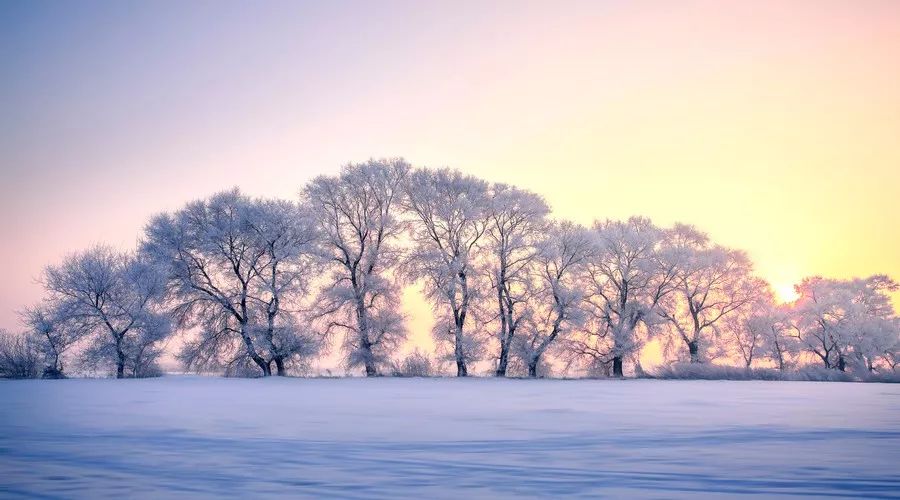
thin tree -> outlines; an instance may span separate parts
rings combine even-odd
[[[405,336],[404,318],[398,310],[399,288],[389,275],[401,256],[398,238],[407,228],[399,216],[403,195],[403,185],[410,167],[403,159],[383,159],[345,166],[338,177],[317,177],[304,190],[302,196],[313,212],[319,232],[324,253],[333,267],[322,297],[320,315],[329,317],[329,331],[335,328],[344,330],[344,349],[348,367],[363,366],[367,376],[375,376],[389,361],[390,352]]]
[[[532,277],[535,293],[531,294],[530,314],[524,317],[529,318],[525,333],[519,341],[521,355],[526,362],[528,377],[538,376],[538,368],[548,350],[571,330],[582,326],[586,318],[584,310],[584,285],[585,265],[594,248],[591,234],[583,227],[565,221],[553,223],[547,230],[543,238],[538,244],[538,251],[535,257]]]
[[[478,344],[467,329],[467,321],[475,307],[474,303],[480,292],[478,284],[478,253],[488,225],[488,186],[486,182],[451,169],[423,170],[413,172],[407,183],[407,208],[415,220],[412,227],[413,248],[404,268],[408,278],[424,280],[426,294],[435,306],[445,308],[434,330],[440,342],[450,341],[458,377],[468,376],[468,363],[477,356]]]
[[[493,184],[490,189],[488,204],[486,232],[486,257],[489,263],[492,283],[496,296],[497,308],[499,349],[496,376],[503,377],[507,374],[511,348],[516,338],[516,333],[526,316],[531,265],[537,253],[536,244],[546,228],[546,217],[550,209],[539,195],[504,184]]]

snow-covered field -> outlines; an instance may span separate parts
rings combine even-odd
[[[447,498],[533,496],[695,497],[703,493],[716,497],[750,494],[783,497],[797,495],[862,497],[900,497],[900,385],[835,383],[692,381],[582,381],[465,379],[279,379],[253,380],[186,377],[139,380],[0,381],[0,496],[87,498],[122,496],[156,498],[209,496],[404,497]]]

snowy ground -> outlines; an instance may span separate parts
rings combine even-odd
[[[0,381],[0,497],[41,496],[73,498],[207,496],[407,497],[612,496],[616,497],[777,496],[900,497],[900,385],[833,383],[692,381],[580,381],[468,379],[284,379],[250,380],[190,377],[167,377],[153,380]]]

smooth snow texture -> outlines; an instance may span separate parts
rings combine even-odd
[[[44,495],[70,498],[208,496],[404,497],[617,496],[661,498],[753,494],[782,497],[797,495],[864,497],[900,496],[900,385],[790,382],[437,379],[234,379],[187,377],[138,380],[0,381],[0,497]]]

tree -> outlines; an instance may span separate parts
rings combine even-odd
[[[67,306],[68,302],[64,302],[53,307],[49,304],[43,304],[27,308],[20,314],[22,321],[34,338],[45,364],[43,371],[43,378],[65,378],[64,357],[67,352],[79,339],[78,332],[65,319],[68,315],[65,310],[60,311],[56,308]]]
[[[866,370],[873,370],[875,361],[898,342],[898,321],[888,293],[898,290],[898,284],[885,275],[876,275],[868,278],[858,278],[847,280],[826,279],[818,276],[804,279],[796,288],[800,295],[795,304],[795,328],[798,336],[805,349],[820,359],[825,367],[845,371],[850,361],[858,362]]]
[[[474,302],[479,295],[477,257],[482,239],[487,229],[488,206],[488,185],[483,181],[451,169],[423,170],[414,171],[406,184],[407,207],[415,220],[412,229],[413,248],[404,266],[406,276],[413,280],[421,279],[425,280],[425,293],[436,307],[447,307],[439,317],[435,330],[438,342],[450,342],[459,377],[468,376],[468,363],[477,356],[478,343],[466,329],[467,320],[475,307]]]
[[[320,338],[312,332],[299,326],[297,316],[302,306],[302,300],[309,295],[311,278],[315,271],[314,266],[320,262],[317,253],[317,235],[311,210],[308,206],[280,200],[256,200],[251,206],[248,218],[248,225],[255,247],[262,249],[264,257],[256,262],[258,279],[254,280],[252,299],[258,304],[262,318],[259,335],[270,354],[278,376],[286,375],[286,365],[289,361],[308,358],[317,353],[320,346]]]
[[[250,199],[235,189],[189,204],[172,214],[164,214],[154,217],[146,229],[141,251],[165,270],[168,303],[178,325],[185,329],[198,328],[198,337],[185,343],[181,356],[189,367],[206,368],[224,363],[229,370],[247,363],[253,364],[263,376],[270,376],[274,364],[278,375],[285,375],[285,364],[290,360],[309,355],[316,350],[313,340],[293,327],[295,321],[282,306],[286,298],[302,292],[312,253],[309,221],[297,207],[289,203]]]
[[[774,361],[779,370],[784,370],[789,357],[796,355],[796,338],[792,335],[788,315],[785,307],[776,305],[772,291],[767,283],[761,282],[756,295],[746,306],[723,319],[723,326],[720,330],[722,343],[732,348],[733,353],[739,357],[746,368],[750,368],[753,363],[762,357],[767,357]]]
[[[647,218],[633,217],[625,221],[608,220],[595,223],[594,227],[597,249],[591,257],[588,268],[589,278],[589,303],[601,326],[598,330],[611,339],[611,354],[613,375],[619,377],[623,375],[624,360],[639,351],[642,343],[636,334],[639,324],[652,325],[657,318],[660,302],[671,293],[676,283],[676,272],[679,261],[672,252],[667,253],[667,232],[657,227]]]
[[[171,333],[168,319],[157,310],[158,301],[162,295],[164,283],[158,268],[138,256],[118,252],[104,246],[98,246],[87,251],[74,254],[66,258],[61,265],[46,267],[43,282],[47,295],[45,300],[48,307],[56,312],[56,321],[63,324],[78,337],[90,339],[90,347],[84,354],[87,363],[104,363],[108,361],[114,364],[117,378],[126,377],[126,365],[137,362],[144,351],[151,349]]]
[[[544,237],[537,245],[538,250],[534,259],[535,265],[531,273],[535,293],[530,295],[529,313],[522,316],[528,318],[527,333],[519,340],[520,354],[526,363],[529,377],[537,377],[539,365],[548,349],[560,338],[568,333],[571,329],[580,327],[585,321],[583,306],[583,282],[584,266],[593,249],[593,242],[590,233],[582,227],[569,222],[556,222],[549,227]]]
[[[530,265],[537,252],[536,244],[546,225],[545,218],[549,212],[549,207],[539,195],[504,184],[493,184],[490,189],[486,219],[486,247],[492,283],[497,299],[497,317],[499,321],[499,351],[496,375],[500,377],[506,376],[511,349],[518,329],[526,315],[525,310],[528,299]]]
[[[407,228],[398,214],[402,207],[403,185],[410,167],[403,159],[383,159],[345,166],[338,177],[317,177],[304,189],[303,200],[311,206],[321,238],[321,245],[333,268],[321,300],[323,315],[329,317],[329,331],[335,328],[344,330],[344,349],[348,367],[364,366],[367,377],[377,375],[380,367],[388,364],[391,351],[405,338],[404,318],[398,310],[399,288],[388,275],[402,256],[397,239]]]
[[[39,376],[40,353],[33,337],[22,334],[12,334],[0,328],[0,378],[12,378],[16,379],[35,378]]]
[[[799,351],[798,339],[792,332],[790,316],[790,305],[776,305],[769,303],[766,307],[756,308],[748,320],[746,327],[751,330],[758,333],[762,340],[761,345],[762,353],[774,361],[779,371],[784,371],[791,359],[795,359]]]
[[[707,347],[710,335],[715,334],[724,319],[749,304],[761,286],[760,281],[751,276],[752,265],[744,252],[730,249],[710,243],[708,237],[689,226],[677,225],[672,236],[673,248],[668,252],[670,261],[674,264],[675,278],[673,292],[666,296],[657,311],[688,350],[691,363],[702,362],[701,347]]]

